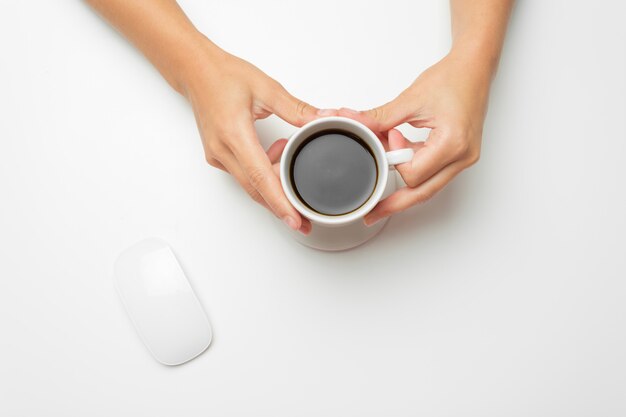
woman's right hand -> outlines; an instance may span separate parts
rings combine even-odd
[[[336,114],[331,110],[321,111],[292,96],[277,82],[249,63],[223,51],[197,30],[186,16],[175,0],[164,0],[148,2],[138,2],[122,0],[87,0],[88,3],[141,50],[174,89],[186,97],[192,105],[204,147],[206,159],[209,164],[229,172],[254,200],[265,206],[292,228],[307,234],[312,227],[291,205],[284,194],[277,174],[273,171],[272,166],[280,157],[285,141],[278,141],[272,145],[266,154],[258,141],[254,127],[254,121],[274,114],[291,124],[298,127],[315,118]]]
[[[312,226],[290,203],[283,192],[279,178],[272,166],[280,159],[286,140],[276,141],[266,153],[259,142],[254,127],[254,121],[274,114],[292,125],[299,127],[316,118],[335,114],[335,110],[320,110],[293,96],[279,83],[251,64],[224,51],[206,38],[206,47],[200,49],[205,52],[194,58],[194,63],[185,69],[181,89],[192,105],[204,148],[206,160],[210,165],[229,172],[253,200],[266,207],[292,229],[308,235]]]

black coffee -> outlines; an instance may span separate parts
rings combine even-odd
[[[357,209],[367,201],[374,191],[378,175],[376,162],[372,151],[364,141],[352,133],[341,130],[324,130],[313,135],[305,140],[296,150],[290,166],[290,178],[295,192],[301,201],[312,210],[325,215],[340,215],[349,213]]]

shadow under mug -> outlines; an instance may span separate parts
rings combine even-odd
[[[412,149],[407,148],[386,152],[382,144],[375,134],[367,127],[361,123],[345,117],[332,116],[318,119],[310,122],[299,129],[289,138],[282,155],[280,163],[280,176],[282,187],[289,201],[299,212],[313,223],[328,226],[343,226],[361,219],[375,207],[382,197],[387,183],[390,167],[411,161],[414,153]],[[301,143],[316,133],[329,129],[342,130],[357,136],[368,145],[374,157],[378,172],[378,178],[373,192],[368,200],[357,209],[342,215],[325,215],[314,211],[308,207],[297,197],[290,175],[290,167],[295,154]]]

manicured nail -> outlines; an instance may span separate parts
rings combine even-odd
[[[295,219],[292,217],[288,215],[284,217],[283,216],[283,221],[287,226],[293,230],[297,231],[298,229],[297,223]]]
[[[318,109],[317,114],[317,115],[322,116],[330,116],[334,114],[335,112],[335,110],[331,109]]]

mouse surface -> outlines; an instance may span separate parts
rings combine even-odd
[[[115,280],[117,289],[127,312],[139,336],[156,360],[166,365],[179,365],[192,359],[200,354],[209,346],[212,336],[211,326],[201,305],[169,245],[161,239],[151,238],[142,241],[125,250],[118,258],[115,265]]]

